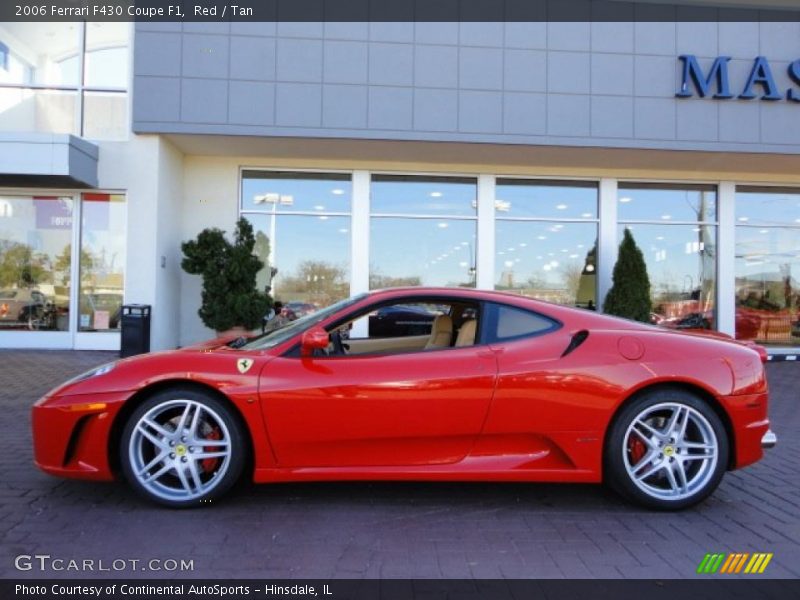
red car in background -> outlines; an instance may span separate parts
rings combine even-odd
[[[630,500],[657,509],[679,509],[698,503],[714,491],[726,471],[757,462],[776,437],[769,431],[767,382],[760,353],[735,341],[682,333],[504,293],[462,289],[407,288],[373,292],[342,301],[242,343],[219,339],[193,348],[136,356],[94,369],[49,392],[33,408],[35,462],[53,475],[101,480],[123,476],[138,494],[173,508],[203,505],[225,493],[242,475],[263,483],[320,480],[427,480],[605,482]],[[395,337],[372,337],[367,328],[351,327],[385,308],[437,307],[426,333],[409,330]]]

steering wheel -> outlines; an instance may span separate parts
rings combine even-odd
[[[339,355],[343,355],[347,354],[347,351],[345,345],[342,340],[341,334],[338,330],[331,333],[330,336],[331,343],[333,344],[334,354]]]

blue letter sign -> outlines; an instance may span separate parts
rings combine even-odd
[[[800,58],[790,64],[788,69],[788,73],[793,82],[799,86],[800,86]],[[789,89],[787,93],[787,99],[796,102],[800,102],[800,93],[795,89]]]
[[[700,97],[705,97],[709,92],[713,81],[716,80],[716,86],[717,90],[713,97],[720,99],[726,99],[734,97],[730,92],[727,67],[730,57],[725,56],[717,57],[712,65],[707,78],[703,73],[694,55],[682,55],[678,58],[683,62],[681,90],[675,95],[679,97],[691,97],[692,93],[689,88],[691,78]]]
[[[678,57],[682,63],[682,79],[680,88],[675,97],[688,98],[693,97],[693,91],[697,90],[697,95],[702,98],[708,96],[714,86],[716,90],[712,97],[716,99],[730,99],[734,97],[730,90],[728,67],[731,57],[721,56],[714,59],[707,76],[703,71],[694,55],[682,55]],[[738,99],[753,99],[759,97],[754,88],[759,85],[763,91],[759,99],[771,101],[780,100],[784,97],[777,85],[766,57],[758,56],[754,60],[750,73]],[[788,77],[796,86],[800,87],[800,58],[790,63],[787,70]],[[788,101],[800,103],[800,90],[790,86],[785,95]]]
[[[755,60],[749,77],[743,91],[739,97],[745,99],[752,99],[757,96],[753,91],[753,86],[757,84],[762,86],[765,93],[761,98],[767,100],[781,100],[782,96],[779,91],[775,82],[767,59],[762,56],[758,56]]]

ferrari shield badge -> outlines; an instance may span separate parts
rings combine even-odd
[[[253,364],[253,359],[243,358],[237,360],[237,368],[239,372],[243,374],[247,372],[251,368]]]

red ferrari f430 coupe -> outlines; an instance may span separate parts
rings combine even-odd
[[[52,475],[98,480],[122,477],[142,496],[171,507],[198,506],[221,496],[242,476],[263,483],[322,480],[440,480],[542,482],[604,482],[630,500],[656,509],[679,509],[693,505],[713,493],[726,471],[754,464],[776,440],[769,427],[764,348],[712,336],[683,333],[503,293],[461,289],[408,288],[362,294],[307,315],[259,336],[215,340],[198,346],[137,356],[107,364],[70,380],[35,403],[32,414],[36,465]]]

